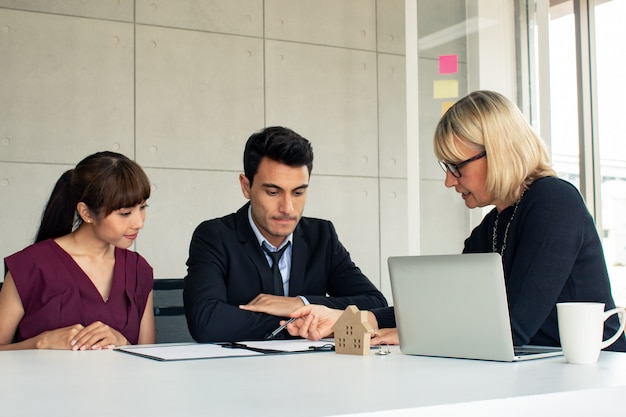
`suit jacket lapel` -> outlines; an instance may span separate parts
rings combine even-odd
[[[293,233],[293,243],[291,265],[289,285],[289,296],[304,295],[302,294],[304,283],[305,271],[308,255],[308,246],[302,235],[302,231],[299,223]]]
[[[255,266],[257,271],[263,293],[269,294],[273,294],[273,280],[270,268],[266,258],[262,250],[258,244],[256,237],[250,225],[248,218],[248,208],[250,203],[248,203],[237,211],[236,216],[236,227],[238,239],[241,245],[242,250]]]

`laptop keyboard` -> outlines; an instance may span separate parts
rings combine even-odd
[[[531,355],[540,353],[553,352],[560,352],[561,348],[557,347],[537,346],[514,346],[514,352],[516,356],[520,356]]]

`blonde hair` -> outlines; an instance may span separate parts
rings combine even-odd
[[[458,146],[460,144],[480,152],[486,150],[487,166],[486,190],[496,199],[511,204],[519,199],[522,191],[538,178],[557,175],[551,167],[550,159],[545,144],[526,121],[522,113],[514,103],[499,93],[484,90],[473,92],[456,102],[442,117],[438,123],[434,136],[434,151],[437,159],[448,162],[465,160],[468,156],[462,154]]]

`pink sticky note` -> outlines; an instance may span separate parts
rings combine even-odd
[[[457,53],[452,55],[443,55],[439,56],[439,74],[458,73],[458,57]]]

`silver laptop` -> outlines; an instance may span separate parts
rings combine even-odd
[[[389,257],[388,263],[401,351],[405,354],[500,361],[514,361],[562,355],[561,348],[534,346],[521,346],[514,349],[501,258],[497,253],[421,256]]]

